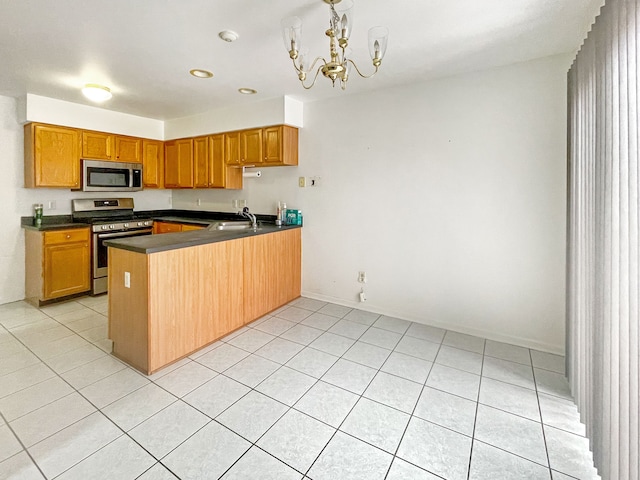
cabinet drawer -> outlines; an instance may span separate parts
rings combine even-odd
[[[44,232],[44,244],[47,245],[76,242],[89,241],[90,237],[90,233],[88,228],[82,228],[78,229],[53,231]]]

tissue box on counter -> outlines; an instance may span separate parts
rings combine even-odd
[[[302,225],[302,214],[301,210],[293,209],[287,209],[286,212],[286,225]]]

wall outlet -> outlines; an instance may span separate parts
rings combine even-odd
[[[196,202],[197,206],[201,206],[201,200],[199,197]]]
[[[366,283],[367,281],[366,272],[362,271],[361,270],[358,274],[358,282],[361,283]]]
[[[51,210],[55,210],[57,208],[56,201],[49,201],[48,204],[48,209]]]
[[[365,302],[366,300],[366,298],[365,293],[363,288],[359,294],[359,301],[361,302]]]
[[[307,186],[307,181],[306,177],[299,177],[298,183],[299,187],[303,188]]]
[[[124,284],[125,288],[130,288],[130,272],[124,272]]]

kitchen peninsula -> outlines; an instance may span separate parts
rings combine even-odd
[[[109,247],[109,337],[113,342],[113,354],[146,374],[150,374],[169,364],[186,356],[300,296],[301,284],[301,231],[299,226],[278,226],[263,224],[258,230],[236,231],[199,230],[131,238],[106,242]]]

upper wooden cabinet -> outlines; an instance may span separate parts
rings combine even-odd
[[[229,165],[241,165],[240,148],[240,131],[230,132],[224,133],[225,155],[226,163]]]
[[[82,158],[101,160],[115,160],[114,147],[114,135],[108,133],[88,131],[82,131]]]
[[[241,166],[265,166],[298,165],[298,129],[283,125],[235,131],[164,142],[108,133],[34,123],[25,125],[25,188],[56,187],[76,189],[81,188],[80,158],[143,164],[143,188],[214,188],[241,189],[243,185]]]
[[[82,158],[121,162],[141,163],[142,149],[142,139],[138,138],[84,130],[82,133]]]
[[[225,147],[226,163],[229,165],[252,165],[261,164],[263,161],[262,129],[253,129],[249,130],[245,130],[225,133]]]
[[[141,138],[122,136],[115,136],[115,160],[119,162],[124,162],[141,163],[142,153],[142,144],[143,140]]]
[[[225,133],[225,144],[226,164],[231,165],[251,165],[272,166],[298,165],[298,128],[280,125],[276,126]]]
[[[209,146],[208,150],[209,158],[209,186],[213,188],[242,189],[243,185],[242,169],[237,166],[228,166],[225,160],[225,134],[209,135]]]
[[[219,188],[242,189],[242,172],[240,168],[228,166],[225,161],[225,138],[224,134],[218,134],[205,137],[199,137],[194,139],[194,166],[195,188]]]
[[[44,187],[61,188],[70,188],[74,189],[80,187],[80,150],[81,144],[80,133],[77,129],[34,123],[24,125],[25,183],[26,188]]]
[[[193,163],[193,139],[189,138],[165,142],[165,188],[194,188]]]
[[[155,140],[145,140],[142,141],[142,149],[143,179],[144,188],[164,188],[164,142]]]
[[[262,164],[263,160],[263,129],[252,129],[250,130],[244,130],[240,132],[240,161],[242,165],[251,165]]]
[[[298,129],[290,126],[281,125],[279,126],[268,127],[263,129],[263,142],[264,166],[273,165],[289,165],[294,166],[298,165]]]
[[[209,154],[209,138],[205,136],[206,137],[198,137],[193,139],[193,158],[194,180],[195,188],[208,188],[210,185],[210,165]]]

